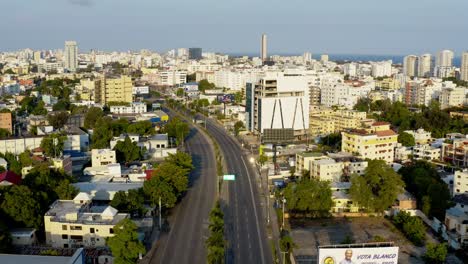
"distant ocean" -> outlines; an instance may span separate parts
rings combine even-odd
[[[329,60],[334,61],[338,61],[343,62],[341,61],[358,62],[378,61],[391,60],[395,64],[403,64],[403,59],[406,55],[375,55],[353,54],[329,54]],[[227,53],[228,55],[238,57],[236,56],[241,56],[258,57],[260,54],[250,53],[243,54],[241,53]],[[453,62],[455,67],[459,67],[461,64],[461,57],[455,57]],[[293,53],[275,54],[275,53],[270,55],[293,56],[300,56],[303,54],[291,54]],[[313,58],[317,60],[321,60],[320,59],[321,54],[313,54]]]

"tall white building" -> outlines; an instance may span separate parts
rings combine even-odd
[[[289,72],[267,72],[265,76],[261,78],[259,82],[255,83],[248,83],[246,89],[246,109],[247,115],[246,120],[248,129],[261,133],[266,129],[271,129],[290,128],[306,134],[309,126],[309,89],[306,76],[297,73]]]
[[[449,50],[443,50],[438,53],[438,54],[436,62],[436,66],[448,67],[452,67],[453,65],[454,52]]]
[[[267,36],[266,34],[262,34],[262,38],[261,53],[261,58],[262,62],[268,61],[267,60]]]
[[[431,54],[424,54],[420,56],[418,62],[418,76],[421,77],[430,77],[431,75]]]
[[[409,77],[413,77],[417,75],[417,63],[418,57],[414,55],[409,55],[404,57],[403,67],[403,71],[404,75]]]
[[[439,100],[441,109],[444,109],[452,107],[460,107],[464,105],[466,100],[465,97],[466,92],[466,88],[462,87],[458,87],[456,88],[446,88],[442,89],[441,94]]]
[[[351,77],[355,77],[357,74],[357,68],[355,63],[348,63],[344,65],[343,70],[344,75],[347,75]]]
[[[304,62],[310,62],[312,59],[312,54],[310,52],[306,52],[303,54],[303,58]]]
[[[468,81],[468,51],[466,51],[462,53],[461,72],[461,80],[466,81]]]
[[[390,59],[389,61],[385,61],[377,62],[372,63],[372,76],[375,77],[382,77],[386,76],[388,77],[392,76],[392,62]]]
[[[75,71],[78,67],[78,50],[77,43],[74,41],[66,41],[65,44],[64,68],[70,71]]]

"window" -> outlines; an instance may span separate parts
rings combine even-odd
[[[95,229],[94,228],[90,228],[90,233],[95,233]]]
[[[68,248],[70,246],[68,244],[64,244],[63,248]]]
[[[114,232],[113,228],[110,228],[109,231],[110,234],[113,234]]]
[[[62,225],[62,230],[67,230],[67,225]]]
[[[66,234],[62,234],[62,239],[68,239],[68,235]]]
[[[80,226],[70,226],[70,230],[82,230],[82,227]]]

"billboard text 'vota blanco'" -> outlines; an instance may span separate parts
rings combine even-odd
[[[398,247],[360,247],[358,248],[352,247],[348,248],[319,248],[319,264],[398,264]]]

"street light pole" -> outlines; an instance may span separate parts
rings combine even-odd
[[[284,198],[283,198],[282,202],[283,201],[282,216],[283,220],[282,221],[282,230],[284,230],[285,214],[285,207],[286,199]]]
[[[161,214],[161,197],[159,197],[159,227],[160,231],[162,227]]]

